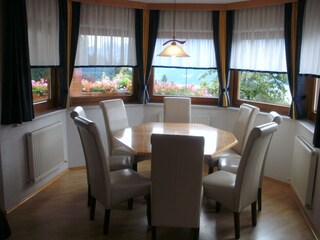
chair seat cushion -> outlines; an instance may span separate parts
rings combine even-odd
[[[219,162],[220,158],[238,157],[240,157],[240,154],[234,150],[233,149],[229,149],[217,155],[213,156],[210,158],[205,160],[207,165],[210,167],[215,167],[219,165]]]
[[[113,149],[112,150],[112,156],[134,156],[134,152],[133,154],[130,150],[123,146],[118,146],[120,147],[117,147]]]
[[[128,168],[132,168],[132,162],[131,157],[127,156],[109,156],[108,159],[109,163],[109,167],[110,171],[113,171]]]
[[[239,156],[237,157],[228,157],[220,158],[218,168],[219,170],[223,170],[228,172],[235,173],[236,175],[239,166],[241,157]]]
[[[120,203],[134,197],[149,195],[150,191],[151,180],[148,178],[139,174],[131,169],[123,169],[111,172],[110,171],[111,189],[111,207],[115,206]]]
[[[137,163],[141,161],[147,160],[151,158],[148,156],[138,155],[134,155],[130,150],[123,146],[120,146],[115,148],[112,151],[112,156],[129,156],[131,158],[132,164]]]
[[[236,174],[224,171],[218,171],[203,177],[203,186],[204,194],[207,198],[212,199],[218,202],[223,204],[226,207],[232,210],[234,205],[234,197],[230,197],[234,195],[235,186]]]

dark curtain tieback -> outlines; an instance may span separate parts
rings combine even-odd
[[[229,86],[228,88],[222,88],[221,91],[222,93],[229,92],[230,88],[229,90]]]

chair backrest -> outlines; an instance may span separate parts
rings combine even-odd
[[[279,126],[282,122],[282,118],[277,112],[273,111],[271,111],[268,115],[268,117],[270,122],[274,122],[278,124]]]
[[[110,100],[105,100],[100,102],[99,104],[101,108],[103,114],[108,142],[108,148],[111,154],[113,148],[114,149],[116,144],[112,138],[113,132],[122,129],[129,127],[129,125],[126,110],[122,99],[114,99]]]
[[[73,109],[73,110],[70,114],[70,115],[73,120],[75,120],[75,118],[80,116],[81,117],[87,118],[86,114],[84,110],[81,106],[78,106]],[[85,157],[86,167],[87,175],[87,179],[88,183],[90,182],[89,177],[88,165],[86,157],[85,149],[83,148],[84,155]],[[77,127],[80,137],[80,139],[83,146],[83,142],[82,137],[79,131],[79,128]]]
[[[110,175],[108,158],[106,157],[105,152],[99,131],[95,123],[88,119],[80,116],[73,119],[77,127],[78,127],[79,133],[81,137],[85,155],[88,166],[90,187],[91,195],[107,207],[107,206],[111,206],[110,189],[111,184],[110,181]]]
[[[73,109],[73,110],[70,114],[71,118],[74,119],[79,116],[86,118],[87,117],[85,112],[83,108],[80,106],[78,106]]]
[[[151,173],[152,186],[151,191],[152,226],[192,227],[199,227],[200,215],[200,209],[202,197],[202,177],[204,153],[204,138],[197,136],[189,136],[153,134],[151,137],[152,150]]]
[[[235,146],[231,148],[241,155],[243,151],[246,140],[253,126],[256,117],[260,110],[256,107],[248,104],[242,104],[239,109],[237,117],[236,122],[233,129],[233,133],[239,142]]]
[[[171,123],[190,123],[191,119],[191,98],[183,97],[164,97],[164,122]]]
[[[268,115],[269,122],[273,122],[277,124],[278,124],[278,127],[282,122],[282,118],[277,112],[273,111],[271,111]],[[269,150],[270,144],[270,143],[272,139],[273,135],[273,133],[271,139],[269,142],[266,152],[264,162],[263,160],[263,165],[261,171],[259,186],[262,187],[263,182],[264,172],[265,164],[267,155]]]
[[[239,211],[256,201],[257,197],[258,190],[261,171],[266,152],[273,133],[277,130],[278,124],[271,122],[258,126],[254,127],[251,131],[246,143],[240,162],[237,173],[235,186],[236,190],[234,200],[234,210]]]

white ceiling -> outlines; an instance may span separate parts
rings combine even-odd
[[[176,0],[176,4],[188,3],[201,4],[226,4],[238,2],[243,2],[248,0]],[[131,1],[139,2],[150,3],[172,3],[175,1],[173,0],[128,0]]]

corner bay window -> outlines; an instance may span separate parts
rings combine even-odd
[[[97,103],[103,99],[109,98],[122,97],[133,98],[133,94],[138,90],[134,83],[135,79],[136,54],[135,47],[135,13],[134,9],[120,8],[96,4],[81,4],[80,17],[79,34],[75,65],[70,91],[73,104],[89,102]]]

